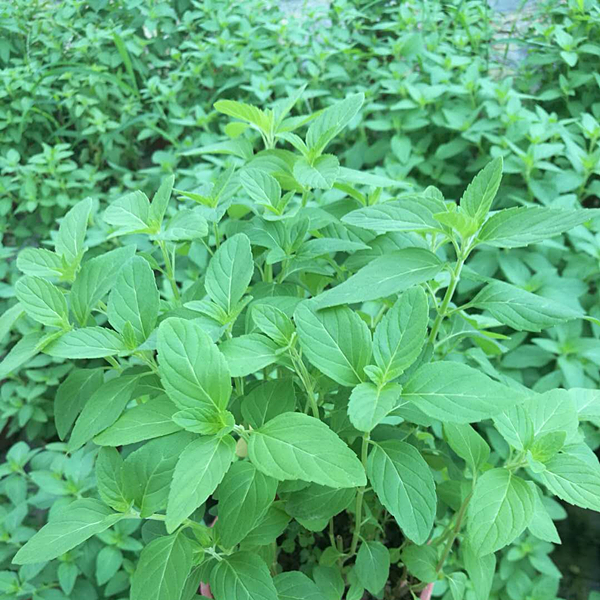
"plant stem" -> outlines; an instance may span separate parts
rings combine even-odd
[[[442,555],[436,567],[437,572],[441,571],[442,568],[461,529],[463,520],[470,500],[472,496],[472,491],[465,499],[462,504],[457,515],[456,523],[451,535],[447,542]]]
[[[360,531],[362,523],[362,509],[365,486],[363,486],[358,489],[356,500],[355,519],[354,529],[350,551],[350,555],[354,555],[356,551],[360,535]],[[368,449],[368,445],[370,437],[370,433],[365,433],[362,440],[361,457],[361,461],[366,472]]]
[[[172,263],[164,241],[159,241],[159,247],[160,247],[165,264],[166,274],[169,281],[175,298],[177,302],[180,302],[180,293],[175,280],[173,264]]]

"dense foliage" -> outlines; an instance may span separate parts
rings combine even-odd
[[[600,512],[600,465],[594,452],[600,443],[600,305],[598,301],[600,132],[599,9],[594,2],[545,3],[520,16],[518,28],[478,1],[387,4],[341,1],[299,19],[261,0],[180,2],[14,2],[1,7],[0,177],[3,230],[0,335],[0,420],[8,443],[0,477],[0,598],[70,599],[119,598],[192,599],[201,591],[218,599],[407,598],[550,600],[558,597],[561,574],[548,555],[560,539],[553,522],[566,516],[560,501]],[[520,44],[531,51],[510,61]]]

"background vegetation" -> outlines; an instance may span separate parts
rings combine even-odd
[[[233,99],[266,108],[306,85],[295,114],[312,114],[357,91],[366,95],[362,109],[328,149],[345,166],[395,180],[396,193],[438,187],[447,199],[458,199],[475,174],[494,158],[503,157],[504,177],[494,208],[531,205],[557,208],[600,207],[600,9],[594,0],[542,1],[511,16],[495,12],[482,0],[379,2],[341,0],[294,15],[265,0],[77,1],[14,0],[0,6],[0,358],[0,426],[3,430],[0,475],[0,585],[0,598],[83,599],[128,597],[130,577],[147,536],[134,521],[124,521],[50,564],[11,566],[13,555],[46,520],[49,509],[94,491],[97,447],[91,443],[69,454],[57,434],[53,403],[74,364],[15,346],[20,339],[36,340],[41,327],[16,304],[17,253],[25,248],[49,248],[58,221],[82,198],[92,198],[89,257],[109,248],[107,224],[96,216],[125,192],[141,189],[151,196],[168,174],[175,174],[176,189],[204,194],[226,169],[245,160],[252,151],[239,125],[223,119],[213,107],[216,100]],[[599,281],[600,231],[593,227],[579,227],[546,243],[513,250],[479,249],[469,265],[479,276],[496,278],[600,318]],[[597,389],[600,377],[600,327],[578,319],[537,334],[524,331],[480,344],[471,358],[541,393],[555,387]],[[500,554],[491,597],[517,599],[587,598],[593,581],[586,579],[598,562],[598,548],[586,544],[581,558],[570,551],[552,554],[553,545],[527,533]],[[308,563],[315,559],[302,549],[314,542],[314,533],[295,522],[282,545],[286,553]],[[600,446],[600,417],[594,415],[582,425],[592,451]],[[577,546],[583,534],[575,513],[559,530]],[[457,294],[468,300],[479,287],[477,281],[463,280]],[[548,499],[549,514],[558,522],[566,517],[565,507]],[[334,202],[350,192],[342,187],[323,194]],[[185,277],[203,270],[191,257]],[[442,584],[433,595],[447,593]]]

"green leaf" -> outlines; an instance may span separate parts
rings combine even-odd
[[[20,251],[17,258],[17,268],[26,275],[38,277],[61,277],[63,273],[63,266],[60,257],[55,253],[46,249],[29,247]]]
[[[124,480],[128,496],[133,498],[142,518],[146,517],[158,511],[166,508],[170,487],[177,462],[182,452],[195,436],[187,432],[180,432],[149,441],[127,456],[124,462]]]
[[[54,402],[54,418],[57,431],[61,440],[65,438],[68,432],[87,401],[93,394],[103,383],[103,369],[74,369],[57,389]]]
[[[84,242],[89,218],[91,213],[92,205],[92,198],[86,198],[73,206],[62,219],[55,242],[55,249],[57,253],[64,258],[67,264],[73,267],[78,265],[84,252]]]
[[[123,563],[123,555],[120,549],[113,546],[106,546],[101,549],[96,558],[96,582],[101,586],[113,579]],[[62,563],[66,565],[70,563]]]
[[[60,289],[44,279],[32,276],[24,276],[15,285],[15,293],[22,306],[30,317],[36,321],[45,325],[65,328],[69,326],[67,302],[64,295]]]
[[[364,101],[364,93],[358,93],[349,96],[345,99],[334,104],[326,109],[313,121],[308,130],[306,138],[306,143],[311,150],[317,149],[319,154],[324,147],[346,127],[359,111]]]
[[[481,556],[472,550],[468,542],[466,541],[461,544],[461,553],[465,568],[472,583],[475,596],[477,600],[489,600],[489,597],[493,582],[496,564],[496,559],[494,554],[489,554],[485,556]]]
[[[229,314],[231,313],[246,292],[254,271],[254,265],[249,238],[243,234],[236,234],[223,243],[215,253],[210,262],[206,274],[205,287],[209,297]]]
[[[320,520],[325,519],[327,520],[343,511],[349,506],[356,496],[356,490],[353,488],[345,488],[337,489],[312,483],[303,489],[296,492],[292,492],[286,499],[285,508],[290,515],[298,519],[309,520],[309,519]]]
[[[117,450],[113,448],[102,448],[98,454],[95,467],[96,480],[100,497],[104,502],[115,510],[122,512],[127,511],[133,499],[129,499],[125,488],[123,476],[123,460]]]
[[[579,420],[583,421],[600,419],[600,390],[587,389],[581,388],[572,388],[567,391],[575,405],[578,415]]]
[[[529,531],[536,537],[544,541],[552,543],[560,544],[561,542],[558,532],[542,500],[542,495],[540,490],[535,485],[535,501],[534,514],[531,521],[528,526]]]
[[[517,405],[493,417],[495,427],[498,431],[511,446],[517,450],[522,451],[530,446],[533,441],[534,433],[532,420],[525,405]]]
[[[261,546],[271,544],[284,532],[290,520],[290,516],[280,507],[279,503],[274,503],[268,510],[264,518],[259,523],[246,537],[243,544],[243,547]]]
[[[176,425],[186,430],[204,435],[212,435],[217,434],[222,435],[231,431],[235,424],[235,420],[232,414],[228,411],[218,411],[213,407],[197,407],[192,409],[186,409],[176,412],[172,418]]]
[[[376,327],[373,340],[373,352],[376,363],[382,371],[382,381],[386,382],[394,379],[403,373],[416,359],[419,355],[426,339],[429,309],[426,295],[421,287],[415,287],[404,292]]]
[[[223,355],[202,328],[194,322],[178,318],[169,318],[162,322],[158,331],[158,360],[162,383],[171,400],[181,409],[201,407],[212,407],[218,412],[226,408],[231,394],[231,381],[227,363]]]
[[[169,201],[172,193],[174,182],[174,175],[168,175],[163,179],[159,188],[155,194],[149,207],[148,220],[149,223],[158,230],[161,225],[168,206]]]
[[[13,559],[13,563],[21,565],[45,562],[56,558],[82,543],[94,535],[101,533],[121,519],[123,515],[115,513],[101,502],[94,499],[79,499],[64,507],[52,515],[49,522],[39,531],[21,548]]]
[[[18,302],[6,310],[0,317],[0,342],[1,344],[12,328],[25,312],[22,306]]]
[[[489,162],[483,170],[479,172],[468,186],[463,195],[460,201],[460,207],[471,217],[480,223],[484,220],[488,213],[499,188],[502,176],[503,164],[503,159],[500,157]]]
[[[600,467],[595,468],[577,456],[563,453],[559,453],[546,463],[546,470],[541,473],[542,480],[549,490],[566,502],[588,509],[600,511]]]
[[[201,437],[190,443],[182,452],[174,472],[168,500],[166,523],[167,531],[171,532],[175,529],[200,506],[204,503],[209,496],[213,493],[223,478],[230,466],[235,454],[235,442],[230,435],[222,437]]]
[[[297,307],[294,317],[302,350],[310,362],[323,373],[341,385],[354,386],[364,381],[364,368],[369,362],[371,355],[371,334],[365,322],[355,313],[347,307],[341,307],[320,311],[315,311],[312,303],[304,302]]]
[[[468,423],[480,421],[491,417],[522,401],[524,397],[522,392],[497,383],[479,371],[460,363],[444,361],[422,365],[405,384],[401,398],[411,401],[426,414],[443,422]]]
[[[219,518],[217,525],[221,545],[227,548],[232,548],[244,539],[249,532],[257,525],[264,516],[275,498],[278,481],[265,475],[249,462],[245,461],[233,464],[225,476],[219,488],[219,497],[218,510]]]
[[[164,232],[160,235],[160,239],[171,241],[192,241],[202,239],[208,235],[208,223],[205,217],[201,214],[199,210],[182,209],[170,219]]]
[[[345,586],[344,580],[338,568],[320,565],[313,568],[313,577],[321,592],[323,600],[341,600],[344,592]]]
[[[330,154],[325,154],[310,162],[304,157],[298,158],[294,164],[293,170],[293,174],[295,178],[303,187],[328,190],[332,188],[336,180],[339,173],[340,167],[337,157]]]
[[[229,100],[219,100],[214,105],[215,110],[223,114],[236,118],[254,125],[261,131],[268,135],[271,131],[271,119],[260,109],[254,106],[240,102]]]
[[[242,415],[246,423],[257,429],[273,418],[280,414],[294,411],[296,404],[295,391],[292,379],[279,379],[261,382],[248,393],[244,397],[241,407]]]
[[[546,434],[553,432],[564,433],[566,443],[577,442],[579,422],[576,408],[567,390],[556,389],[540,394],[531,395],[525,406],[532,420],[534,437],[537,439]]]
[[[407,569],[409,573],[424,583],[431,583],[437,580],[438,576],[437,568],[438,556],[435,548],[429,545],[408,545],[402,552],[400,557]]]
[[[529,524],[533,516],[535,501],[534,492],[528,483],[506,469],[500,468],[495,468],[484,473],[477,481],[467,511],[467,534],[470,545],[474,552],[482,556],[496,551],[508,545],[520,535]]]
[[[545,240],[549,239],[597,217],[600,213],[600,209],[581,209],[571,210],[540,207],[517,207],[500,211],[491,216],[480,231],[478,238],[479,242],[502,248],[513,248],[526,246],[533,243],[539,243]]]
[[[378,233],[395,232],[432,232],[440,229],[440,225],[433,216],[432,205],[423,202],[420,197],[410,197],[399,200],[394,200],[358,209],[350,212],[342,217],[342,223],[374,231]],[[435,212],[445,209],[442,203],[440,206],[435,205]]]
[[[352,392],[348,406],[348,415],[353,426],[360,431],[369,432],[377,426],[385,416],[395,408],[398,403],[402,389],[399,384],[389,383],[382,387],[379,387],[371,383],[362,383],[355,387]]]
[[[382,591],[389,577],[390,561],[390,557],[388,549],[381,543],[376,541],[365,541],[361,545],[357,554],[354,570],[362,586],[373,594],[377,594]]]
[[[416,448],[404,442],[393,440],[375,444],[368,457],[367,472],[375,493],[385,508],[391,513],[406,536],[417,544],[422,544],[427,540],[433,525],[437,502],[433,477],[429,467]]]
[[[122,376],[109,380],[96,390],[85,404],[74,426],[68,446],[70,452],[77,450],[97,434],[111,425],[116,421],[131,399],[139,378],[135,375],[129,376]]]
[[[156,325],[159,309],[159,294],[153,272],[147,261],[140,257],[134,257],[122,267],[109,296],[107,313],[109,322],[118,332],[123,333],[126,323],[130,323],[133,328],[137,345],[141,344],[149,337]]]
[[[369,301],[394,295],[433,278],[442,269],[442,263],[438,257],[430,251],[419,248],[409,248],[390,252],[373,260],[345,281],[331,289],[320,294],[315,298],[314,303],[319,309],[343,304],[349,304]]]
[[[76,359],[99,358],[117,355],[127,350],[121,337],[111,330],[101,327],[86,327],[86,328],[69,331],[53,342],[44,348],[44,353],[57,358]]]
[[[123,414],[109,427],[93,439],[95,443],[102,446],[119,446],[134,443],[153,438],[171,434],[180,430],[180,426],[173,422],[172,418],[178,409],[166,395],[160,395],[130,409]]]
[[[226,360],[230,374],[234,377],[243,377],[254,373],[275,362],[278,358],[277,352],[280,348],[274,341],[261,334],[254,333],[237,337],[227,340],[221,344],[219,348]]]
[[[324,600],[319,587],[313,581],[303,573],[299,571],[290,571],[278,574],[273,580],[277,591],[279,600]]]
[[[537,332],[566,321],[582,318],[585,314],[581,311],[573,309],[553,300],[536,295],[504,282],[494,281],[483,288],[468,305],[489,311],[497,320],[519,331],[528,331]]]
[[[453,451],[467,462],[473,471],[475,472],[483,467],[490,455],[490,448],[484,439],[468,424],[444,423],[444,433],[449,444]]]
[[[223,559],[215,566],[210,575],[210,583],[211,591],[216,600],[278,600],[277,592],[267,566],[261,558],[254,553],[246,552],[238,552]]]
[[[9,352],[0,363],[0,379],[4,379],[9,374],[17,370],[40,351],[39,347],[45,337],[43,332],[33,332],[24,336],[13,346]]]
[[[113,202],[109,205],[104,214],[104,220],[110,225],[117,228],[113,235],[121,235],[141,232],[152,233],[153,231],[150,224],[150,204],[146,195],[140,191],[136,191],[127,194]]]
[[[467,577],[464,573],[460,572],[454,572],[447,577],[448,585],[453,600],[463,600],[465,594],[467,581]]]
[[[134,574],[131,580],[131,600],[179,600],[187,578],[191,570],[193,561],[193,544],[181,531],[171,535],[158,538],[150,542],[142,551]]]
[[[269,337],[279,345],[286,348],[292,342],[295,331],[294,325],[290,318],[282,311],[278,308],[269,304],[263,303],[252,304],[251,309],[252,320],[259,329],[263,333]]]
[[[366,479],[363,467],[354,452],[323,422],[307,415],[298,413],[285,413],[274,418],[258,429],[252,432],[248,447],[249,456],[254,465],[266,474],[279,480],[303,480],[335,488],[354,487],[366,484]]]
[[[273,177],[264,171],[252,168],[244,168],[240,174],[240,181],[245,191],[251,199],[261,205],[269,205],[273,207],[277,207],[281,196],[281,188],[278,181]]]
[[[71,307],[76,318],[81,326],[85,326],[92,311],[98,303],[110,290],[114,284],[119,272],[123,266],[135,253],[135,246],[130,245],[107,252],[84,263],[73,284],[70,296]]]

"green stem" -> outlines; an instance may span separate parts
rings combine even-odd
[[[169,280],[174,296],[177,302],[180,302],[180,293],[175,280],[174,272],[174,268],[172,263],[164,241],[159,241],[159,247],[160,247],[165,265],[167,279]]]
[[[363,486],[358,489],[356,500],[355,519],[354,530],[350,550],[350,555],[354,555],[356,551],[359,539],[362,522],[362,509],[364,494],[366,488]],[[366,472],[368,450],[368,446],[370,437],[370,433],[365,433],[362,440],[361,457],[361,461]]]
[[[441,571],[442,568],[461,529],[463,520],[470,500],[472,496],[472,492],[470,492],[463,502],[459,510],[455,526],[450,537],[447,542],[442,555],[436,567],[437,572]]]

